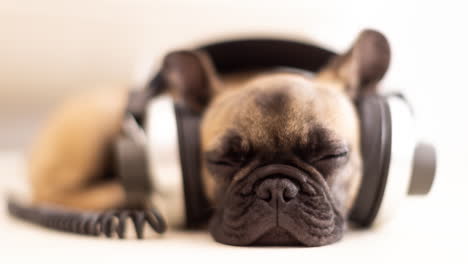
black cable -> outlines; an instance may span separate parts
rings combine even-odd
[[[142,239],[145,222],[156,232],[162,234],[166,229],[166,225],[164,220],[157,209],[133,210],[122,209],[99,212],[88,212],[76,211],[46,206],[30,206],[24,205],[14,199],[9,198],[7,202],[8,211],[13,216],[26,221],[34,223],[38,225],[57,230],[72,233],[94,236],[98,236],[103,234],[110,239],[115,233],[121,239],[125,238],[125,234],[127,219],[130,219],[133,223],[135,230],[138,239]]]

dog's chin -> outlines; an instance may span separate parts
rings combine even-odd
[[[252,242],[253,245],[264,246],[299,246],[304,244],[300,243],[298,239],[294,236],[287,230],[281,227],[278,227],[278,226],[271,229],[264,234],[259,237],[253,244]]]

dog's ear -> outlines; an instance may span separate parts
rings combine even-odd
[[[371,93],[375,93],[377,84],[384,76],[389,66],[390,60],[390,47],[388,42],[383,34],[373,30],[365,30],[361,32],[351,48],[344,54],[338,56],[331,60],[329,64],[320,71],[317,77],[319,81],[325,81],[337,83],[343,88],[348,95],[354,98],[362,94]]]
[[[200,51],[175,51],[170,53],[164,58],[161,71],[161,80],[166,89],[172,94],[177,103],[180,103],[188,107],[193,111],[200,112],[204,110],[220,86],[220,81],[208,55]]]

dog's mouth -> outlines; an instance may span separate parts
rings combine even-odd
[[[226,194],[222,207],[214,215],[211,225],[211,233],[217,241],[222,243],[241,246],[252,245],[292,245],[319,246],[329,244],[337,241],[342,237],[344,226],[344,218],[335,206],[326,182],[319,177],[311,177],[302,171],[294,167],[286,165],[270,165],[257,169],[243,181],[230,188]]]

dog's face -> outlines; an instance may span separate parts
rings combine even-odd
[[[335,242],[342,237],[348,212],[356,195],[362,173],[361,166],[359,120],[353,102],[354,98],[364,92],[372,92],[387,68],[389,55],[388,45],[382,35],[372,31],[366,31],[360,36],[351,50],[344,55],[336,58],[314,78],[304,74],[280,71],[259,73],[230,83],[229,79],[218,78],[206,57],[190,53],[177,53],[166,59],[166,64],[171,66],[165,74],[182,88],[175,90],[176,96],[195,109],[204,111],[201,129],[202,168],[206,192],[215,209],[210,229],[216,241],[234,245],[249,245],[253,244],[318,246]],[[191,76],[191,80],[182,80],[179,73],[186,73],[188,69],[193,73],[195,68],[200,74]],[[194,92],[193,83],[209,88],[203,93]]]
[[[344,227],[346,202],[350,191],[354,193],[360,176],[360,159],[358,119],[350,99],[343,93],[297,74],[275,73],[255,78],[237,89],[226,92],[215,99],[205,114],[202,127],[202,147],[206,181],[211,181],[210,194],[218,209],[212,222],[212,232],[217,240],[228,244],[245,245],[254,243],[267,244],[291,244],[320,245],[333,242],[340,238]]]

